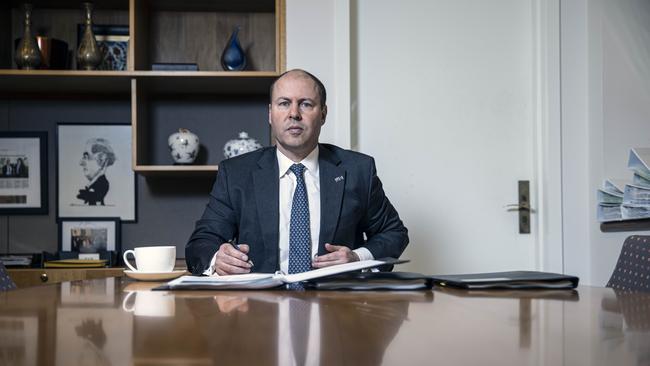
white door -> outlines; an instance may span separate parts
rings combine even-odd
[[[470,1],[361,0],[352,2],[351,20],[352,26],[352,81],[353,117],[357,122],[356,149],[375,157],[384,188],[409,230],[411,242],[404,256],[413,262],[399,268],[430,273],[457,273],[541,268],[539,233],[538,177],[540,156],[536,151],[540,138],[537,128],[539,121],[539,41],[534,0]],[[532,215],[531,234],[519,234],[518,212],[507,212],[505,205],[517,203],[518,180],[530,180],[532,207],[538,211]]]

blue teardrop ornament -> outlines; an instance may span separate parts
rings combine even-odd
[[[231,71],[239,71],[243,70],[246,66],[246,56],[239,42],[238,37],[239,27],[235,27],[231,36],[222,54],[221,59],[221,64],[224,70]]]

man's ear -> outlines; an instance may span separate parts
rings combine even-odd
[[[326,120],[327,112],[328,112],[327,105],[325,105],[322,110],[321,115],[321,125],[324,125]]]
[[[268,122],[271,126],[271,111],[272,107],[271,103],[269,103],[268,110]]]
[[[107,161],[106,156],[106,154],[102,152],[98,152],[97,154],[96,152],[95,158],[97,162],[101,167],[105,167]]]

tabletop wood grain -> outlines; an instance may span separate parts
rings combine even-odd
[[[293,349],[307,349],[305,364],[338,365],[618,365],[646,364],[650,358],[650,294],[622,294],[606,288],[580,287],[575,291],[493,291],[473,292],[448,289],[420,292],[212,291],[165,292],[149,290],[158,283],[135,282],[124,277],[59,283],[0,293],[0,364],[15,365],[156,365],[165,364],[200,365],[281,365],[295,363]],[[291,319],[292,303],[309,309],[302,323]],[[296,340],[296,323],[304,328],[302,343]]]

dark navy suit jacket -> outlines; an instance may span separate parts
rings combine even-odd
[[[279,174],[275,147],[269,147],[222,161],[206,208],[186,246],[186,259],[189,271],[197,275],[203,273],[221,244],[232,239],[250,246],[249,258],[254,262],[253,272],[273,272],[279,269]],[[408,233],[394,208],[385,195],[380,181],[376,174],[374,159],[366,155],[326,144],[319,144],[319,161],[321,216],[318,255],[326,254],[325,243],[348,246],[352,249],[366,247],[376,258],[391,257],[398,258],[408,243]]]

